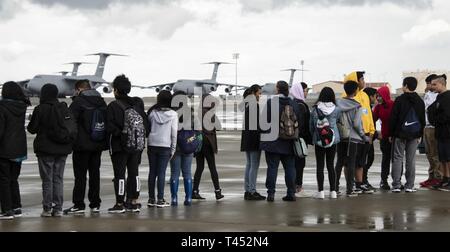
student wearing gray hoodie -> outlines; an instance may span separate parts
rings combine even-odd
[[[167,167],[170,160],[174,155],[176,150],[178,127],[178,114],[171,109],[172,96],[169,91],[161,91],[157,98],[157,104],[148,110],[148,118],[150,131],[148,139],[148,153],[150,168],[149,176],[148,180],[149,196],[148,206],[161,208],[169,206],[171,205],[164,200],[165,175]],[[157,202],[155,199],[155,191],[156,179],[157,181],[157,190],[158,188]]]
[[[358,143],[364,143],[368,138],[365,134],[361,119],[362,111],[362,107],[354,98],[358,88],[358,83],[353,81],[349,81],[344,84],[344,89],[348,97],[338,100],[337,104],[342,113],[340,118],[338,120],[338,126],[341,137],[341,141],[338,145],[337,150],[336,179],[336,187],[339,191],[339,181],[341,176],[342,168],[346,167],[345,171],[347,188],[346,192],[348,197],[358,196],[357,192],[353,188],[355,175],[356,161],[358,157],[362,155],[362,150],[357,150]]]

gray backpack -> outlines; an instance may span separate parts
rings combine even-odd
[[[144,119],[136,110],[133,106],[127,106],[118,100],[119,105],[124,111],[124,126],[122,132],[122,146],[126,151],[130,153],[141,152],[145,149],[145,141],[146,135],[145,137],[146,132],[144,124]]]

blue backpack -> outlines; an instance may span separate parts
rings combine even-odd
[[[200,151],[202,147],[203,140],[203,136],[200,132],[192,130],[182,130],[178,132],[177,139],[177,144],[180,152],[184,154],[191,154],[200,152]]]
[[[91,121],[90,134],[91,140],[98,142],[104,141],[106,138],[106,110],[101,108],[97,108],[92,111],[92,117]]]
[[[416,112],[414,108],[412,106],[411,108],[407,114],[403,124],[402,125],[402,131],[411,134],[416,134],[420,132],[421,128],[421,124],[419,120]]]

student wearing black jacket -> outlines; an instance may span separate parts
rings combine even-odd
[[[242,131],[241,142],[241,152],[245,152],[247,160],[245,174],[245,189],[244,200],[265,200],[266,198],[258,193],[256,189],[258,172],[260,164],[261,152],[260,145],[259,115],[259,100],[261,93],[261,87],[258,85],[254,85],[248,89],[244,95],[244,101],[242,109],[245,114],[244,127]]]
[[[198,200],[202,200],[206,199],[199,194],[199,188],[202,174],[204,170],[205,164],[205,158],[207,162],[215,190],[216,200],[220,200],[224,198],[222,191],[220,187],[219,177],[216,165],[215,156],[218,152],[217,137],[216,130],[219,129],[220,131],[220,123],[215,113],[215,109],[219,102],[211,95],[207,95],[202,98],[201,117],[199,117],[199,121],[202,122],[202,127],[203,143],[200,152],[195,154],[196,158],[197,167],[194,175],[194,179],[193,192],[192,199]],[[208,113],[208,115],[213,115],[212,118],[208,118],[210,124],[214,125],[204,125],[205,117]]]
[[[309,126],[311,115],[309,107],[305,102],[307,89],[309,89],[305,83],[299,83],[293,85],[290,91],[291,96],[293,97],[295,102],[299,105],[300,114],[301,116],[299,122],[299,137],[304,139],[307,145],[312,145],[312,138],[311,134],[309,130]],[[296,177],[296,194],[300,197],[304,196],[303,179],[304,169],[306,165],[306,158],[295,157]]]
[[[430,123],[436,128],[435,134],[438,144],[439,159],[441,163],[443,178],[442,182],[433,188],[443,191],[450,191],[450,93],[447,89],[447,75],[442,75],[440,76],[435,76],[432,81],[432,85],[435,92],[439,93],[435,103],[432,104],[428,109],[428,116]]]
[[[37,134],[34,143],[34,151],[38,159],[40,175],[42,180],[43,194],[43,210],[41,217],[62,217],[63,195],[63,183],[64,171],[67,157],[72,151],[72,143],[62,143],[54,141],[51,136],[57,123],[58,117],[55,113],[55,106],[68,106],[63,103],[59,103],[57,98],[58,94],[58,88],[52,84],[47,84],[42,87],[41,91],[40,104],[34,110],[29,124],[27,129],[32,134]]]
[[[425,105],[423,101],[415,91],[418,83],[414,77],[409,77],[404,79],[403,84],[403,88],[404,94],[397,98],[394,105],[390,122],[390,133],[393,151],[392,171],[393,183],[392,192],[397,193],[401,192],[401,179],[403,159],[406,152],[406,160],[405,164],[407,185],[406,183],[405,187],[406,192],[411,193],[417,192],[414,187],[415,179],[415,158],[416,152],[420,139],[423,135],[423,132],[426,124],[425,117]]]
[[[73,147],[73,165],[75,181],[73,192],[73,200],[74,206],[64,211],[65,214],[84,214],[86,206],[84,201],[87,181],[86,176],[89,171],[89,185],[88,198],[90,202],[91,213],[99,213],[101,201],[100,196],[100,171],[102,151],[107,149],[106,132],[105,124],[106,116],[106,110],[107,106],[100,93],[92,89],[88,80],[81,80],[76,83],[75,87],[77,94],[73,97],[73,101],[69,108],[73,114],[77,122],[78,128],[78,135]],[[98,115],[94,113],[100,113],[103,123],[97,116],[96,126],[100,132],[103,128],[103,138],[98,136],[94,140],[92,135],[93,133],[93,116]]]
[[[3,85],[2,94],[2,98],[0,101],[0,203],[1,207],[0,220],[8,220],[22,216],[20,192],[18,178],[20,174],[22,161],[27,160],[27,145],[25,127],[25,119],[26,109],[30,104],[19,85],[14,82],[8,82]]]
[[[126,76],[122,75],[117,77],[113,82],[114,93],[116,100],[110,103],[107,108],[107,129],[110,152],[114,171],[114,186],[116,197],[116,205],[108,210],[109,213],[125,213],[125,194],[127,197],[127,210],[134,212],[140,212],[140,205],[137,201],[140,193],[139,170],[138,169],[141,162],[142,151],[128,152],[123,143],[125,135],[122,133],[125,123],[125,109],[133,108],[142,118],[145,129],[144,142],[145,147],[145,136],[149,134],[147,117],[145,112],[143,100],[140,98],[127,96],[131,91],[131,84]],[[128,178],[125,179],[126,170],[128,170]]]

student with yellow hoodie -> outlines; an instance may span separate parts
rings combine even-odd
[[[373,135],[375,134],[375,126],[373,120],[371,105],[370,99],[368,95],[363,91],[366,85],[364,77],[365,72],[352,72],[345,77],[344,83],[351,81],[356,81],[359,85],[359,90],[353,99],[360,103],[362,107],[362,121],[365,134],[369,137],[370,141],[363,144],[359,144],[357,148],[357,161],[355,174],[356,188],[356,193],[364,193],[371,194],[374,192],[373,189],[363,184],[363,176],[364,166],[366,165],[368,154],[369,149],[372,144]]]

